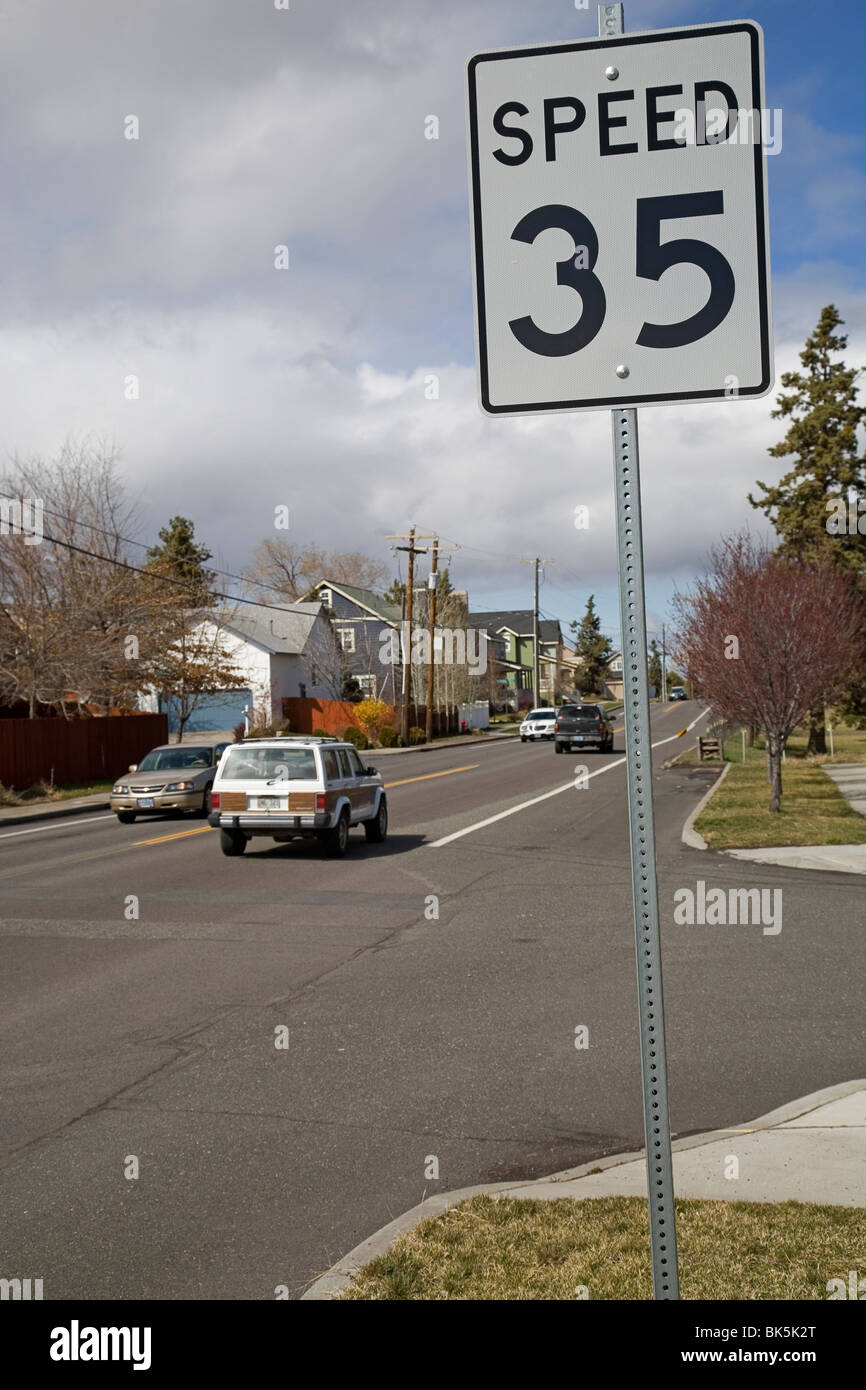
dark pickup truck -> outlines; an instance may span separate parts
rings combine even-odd
[[[614,742],[613,725],[601,707],[595,704],[568,704],[558,708],[554,730],[555,753],[560,754],[575,747],[595,746],[602,752],[612,752]]]

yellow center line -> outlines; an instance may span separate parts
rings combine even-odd
[[[132,847],[162,843],[203,833],[209,832],[212,828],[210,825],[201,827],[151,839],[142,841],[134,842]]]
[[[438,772],[387,783],[383,784],[387,788],[393,787],[423,780],[428,780],[460,772],[471,770],[475,770],[479,765],[467,765],[467,766]]]

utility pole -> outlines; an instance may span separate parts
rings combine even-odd
[[[666,665],[666,648],[665,623],[662,626],[662,687],[661,696],[662,700],[667,700]]]
[[[426,743],[432,742],[433,732],[434,667],[435,663],[435,623],[438,576],[438,538],[433,540],[431,570],[428,580],[429,610],[429,640],[430,644],[426,709]]]
[[[539,557],[535,557],[534,560],[522,561],[534,565],[533,635],[533,708],[537,708],[541,703],[540,680],[539,608],[539,568],[542,563],[553,563],[554,561],[549,557],[543,560]]]
[[[438,557],[440,550],[456,550],[457,546],[448,546],[440,547],[438,537],[433,539],[431,571],[428,578],[429,614],[429,642],[430,648],[428,668],[428,683],[426,709],[426,740],[429,744],[433,738],[432,715],[434,695],[435,640],[436,603],[438,590]]]
[[[401,739],[404,746],[408,745],[410,682],[411,668],[414,585],[414,559],[416,554],[426,553],[428,547],[416,547],[416,527],[412,526],[408,535],[391,535],[388,539],[409,541],[408,546],[398,546],[394,549],[407,552],[409,556],[406,602],[406,621],[402,624],[401,641],[401,650],[403,661],[402,684]],[[436,539],[430,535],[425,535],[418,539]]]

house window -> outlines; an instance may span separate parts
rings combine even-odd
[[[332,607],[332,591],[326,587],[319,590],[319,597],[322,604],[329,608]]]
[[[611,671],[621,672],[623,668],[622,660],[623,659],[619,658],[611,663]]]
[[[355,632],[354,628],[339,628],[338,631],[339,640],[343,651],[349,653],[354,653],[356,649],[355,644]]]
[[[364,675],[360,675],[355,678],[360,689],[366,698],[376,699],[376,679],[375,675],[369,674]]]

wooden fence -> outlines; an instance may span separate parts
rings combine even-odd
[[[164,714],[138,713],[124,716],[67,719],[62,717],[26,719],[0,719],[0,784],[22,791],[42,780],[59,784],[113,779],[139,761],[150,748],[168,741],[168,721]]]

